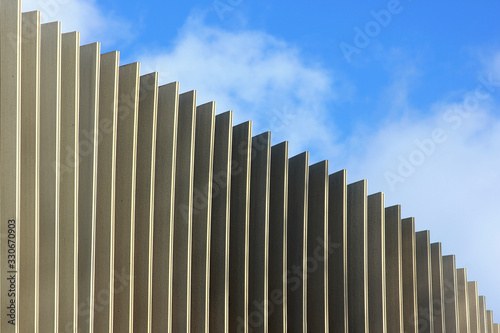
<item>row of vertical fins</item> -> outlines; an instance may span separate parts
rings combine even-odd
[[[21,13],[19,1],[0,1],[0,23],[0,132],[1,332],[217,332],[477,332],[500,333],[483,296],[479,296],[476,282],[468,282],[466,269],[456,269],[454,256],[442,256],[440,243],[431,244],[429,231],[415,232],[414,218],[401,219],[401,206],[384,207],[384,193],[368,195],[366,180],[347,185],[346,170],[330,174],[327,160],[310,166],[308,152],[288,157],[288,141],[271,146],[271,132],[253,135],[251,121],[234,126],[232,110],[216,115],[215,102],[197,105],[196,91],[179,93],[179,83],[160,85],[157,72],[141,76],[139,63],[120,65],[118,52],[101,54],[99,43],[80,46],[79,33],[61,33],[61,23],[40,24],[40,12]]]

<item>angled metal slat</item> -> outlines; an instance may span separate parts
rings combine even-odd
[[[231,152],[232,156],[231,177],[230,222],[229,263],[229,332],[248,332],[248,251],[249,241],[248,239],[250,192],[251,152],[252,146],[251,134],[252,122],[246,122],[233,127],[233,138]]]
[[[348,309],[349,331],[358,332],[369,332],[368,307],[368,285],[367,224],[367,184],[366,180],[362,180],[347,186],[347,248],[348,254],[347,262],[349,282],[348,283]]]
[[[416,243],[417,280],[417,281],[418,317],[419,330],[425,330],[423,331],[433,332],[434,328],[434,324],[432,287],[432,266],[431,257],[430,232],[426,230],[427,231],[420,231],[415,233]]]
[[[403,287],[402,264],[402,236],[401,213],[401,205],[397,205],[385,208],[385,231],[386,275],[386,280],[387,286],[386,290],[387,322],[387,328],[388,332],[404,332],[403,307]]]
[[[403,305],[404,327],[404,332],[412,332],[416,333],[418,330],[418,310],[417,287],[416,253],[415,226],[414,218],[406,218],[401,221],[402,225],[402,257],[403,279]]]
[[[467,278],[467,271],[464,267],[456,270],[457,278],[457,283],[458,305],[458,313],[460,330],[458,331],[461,333],[467,333],[471,332],[470,326],[469,311],[468,293]]]
[[[20,1],[1,1],[0,6],[0,106],[0,220],[1,225],[0,230],[1,277],[0,288],[1,292],[0,301],[2,312],[0,319],[0,331],[5,332],[15,332],[17,322],[16,314],[19,309],[18,299],[15,295],[11,295],[7,292],[13,284],[19,287],[17,279],[18,264],[20,259],[16,252],[19,248],[19,231],[23,222],[19,220],[20,216],[20,180],[21,116],[21,8]]]
[[[468,292],[469,317],[470,325],[470,330],[475,333],[479,332],[479,310],[478,287],[478,283],[474,281],[469,281],[467,286]]]
[[[447,331],[460,332],[459,320],[458,307],[458,299],[457,280],[456,267],[455,256],[451,255],[443,256],[443,289],[445,306],[444,310],[445,322],[445,326]]]
[[[78,301],[78,219],[79,149],[79,73],[80,37],[78,32],[62,34],[61,69],[61,139],[60,152],[61,156],[60,165],[61,174],[60,191],[60,220],[59,241],[60,249],[59,256],[60,260],[59,279],[60,288],[59,303],[59,329],[63,332],[77,332]]]
[[[329,191],[328,238],[332,248],[330,249],[328,261],[329,319],[329,330],[333,332],[342,332],[346,333],[348,330],[348,314],[347,310],[348,306],[347,269],[347,173],[345,169],[329,175]]]
[[[252,154],[251,173],[250,196],[249,244],[249,272],[248,278],[249,282],[248,301],[248,319],[249,331],[258,332],[268,332],[268,302],[267,298],[268,292],[268,269],[269,247],[269,210],[271,151],[271,132],[265,132],[252,138]]]
[[[18,257],[16,252],[19,248],[19,233],[22,221],[19,221],[20,215],[20,175],[18,171],[20,167],[21,123],[21,1],[1,1],[0,6],[0,143],[0,224],[1,263],[0,302],[2,313],[0,320],[0,331],[5,332],[14,332],[16,328],[16,314],[19,308],[18,299],[13,295],[9,295],[6,291],[10,289],[12,283],[17,286]]]
[[[372,331],[381,332],[387,332],[386,291],[386,282],[385,227],[385,215],[384,202],[385,198],[384,193],[376,193],[368,196],[368,227],[367,231],[368,235],[368,288],[369,310],[369,326]],[[390,285],[390,287],[397,287],[397,285]]]
[[[189,332],[191,306],[191,267],[192,235],[193,195],[194,158],[196,113],[196,91],[191,91],[179,95],[179,104],[177,148],[176,163],[174,229],[173,254],[172,325],[172,332]]]
[[[415,236],[416,240],[416,252],[417,274],[417,288],[418,310],[418,317],[419,331],[422,330],[426,332],[434,332],[432,293],[432,271],[430,239],[430,231],[417,231]]]
[[[434,333],[439,333],[446,332],[445,321],[445,308],[443,278],[443,267],[442,254],[441,243],[432,243],[431,246],[432,277],[433,314],[434,318]]]
[[[119,52],[110,52],[100,56],[99,113],[99,124],[97,178],[95,234],[95,283],[93,299],[94,315],[93,327],[95,332],[111,332],[112,322],[112,312],[114,283],[113,272],[114,259],[113,255],[114,245],[114,226],[115,222],[114,191],[116,171],[116,123],[118,107]]]
[[[36,246],[36,230],[38,222],[37,209],[38,170],[37,147],[39,140],[39,122],[40,56],[40,43],[41,37],[40,16],[39,12],[22,13],[22,39],[21,52],[22,65],[21,90],[23,91],[21,105],[21,171],[20,178],[21,185],[20,218],[22,225],[18,232],[19,236],[19,264],[18,301],[22,306],[18,307],[17,322],[20,332],[26,331],[35,332],[35,316],[36,306],[35,302],[36,286],[35,275],[37,250]]]
[[[139,77],[140,65],[136,62],[119,68],[119,83],[118,106],[117,131],[116,160],[115,209],[114,292],[113,332],[133,332],[133,283],[134,261],[135,200],[136,168],[138,117],[139,93],[140,82]]]
[[[194,169],[193,213],[192,244],[191,307],[191,330],[194,332],[208,332],[209,328],[209,315],[210,251],[212,193],[215,122],[215,102],[210,102],[197,107],[196,114],[195,162]]]
[[[137,156],[136,183],[134,257],[134,331],[151,332],[152,306],[152,259],[153,252],[152,234],[154,227],[154,192],[156,145],[157,121],[158,91],[158,73],[152,73],[141,77],[140,82],[140,90],[138,123]]]
[[[58,259],[58,229],[59,221],[58,190],[59,172],[58,168],[60,115],[61,87],[61,74],[60,70],[61,52],[61,23],[42,24],[41,31],[41,65],[40,79],[42,83],[40,90],[40,153],[39,238],[39,297],[40,301],[39,308],[39,332],[51,331],[57,331],[56,327],[58,315],[57,311],[58,297],[57,287],[58,265],[56,258]]]
[[[486,304],[486,300],[485,296],[479,296],[479,332],[484,333],[488,332],[487,331],[487,315]]]
[[[308,210],[307,253],[307,326],[309,331],[314,332],[328,332],[328,263],[329,238],[328,237],[328,196],[329,192],[328,161],[323,161],[309,166]]]
[[[287,294],[287,327],[290,332],[307,332],[307,233],[309,169],[309,152],[304,152],[289,159],[288,213],[287,247],[288,245],[287,258],[288,273]]]
[[[79,145],[80,149],[79,160],[79,205],[78,259],[79,317],[78,322],[79,330],[85,332],[93,332],[94,300],[95,252],[95,230],[96,208],[97,173],[98,145],[99,92],[100,56],[100,43],[84,45],[80,47],[80,124]]]
[[[154,207],[153,261],[152,290],[152,332],[162,333],[171,331],[172,291],[172,260],[174,203],[175,195],[175,168],[177,141],[177,124],[178,112],[179,84],[176,82],[158,87],[158,101],[156,146],[154,198],[155,202]]]
[[[492,332],[494,333],[493,313],[493,311],[489,310],[488,310],[487,313],[487,324],[488,332]]]
[[[287,332],[287,304],[285,301],[287,298],[287,225],[288,201],[288,142],[283,142],[271,147],[271,167],[270,190],[269,239],[269,287],[268,291],[269,313],[269,332]]]
[[[215,135],[214,142],[212,199],[211,218],[210,277],[209,319],[209,331],[229,333],[229,327],[229,235],[231,187],[231,182],[232,123],[233,115],[232,110],[224,113],[217,115],[215,119]]]

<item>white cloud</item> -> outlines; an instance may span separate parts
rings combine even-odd
[[[324,103],[335,97],[332,87],[331,75],[317,64],[309,64],[301,55],[299,50],[283,41],[260,31],[227,31],[205,25],[201,19],[191,17],[181,31],[172,49],[144,54],[137,56],[142,64],[142,72],[158,71],[162,82],[180,81],[182,91],[196,89],[198,93],[198,105],[215,99],[217,106],[217,112],[235,110],[235,124],[251,119],[254,123],[254,134],[266,130],[272,130],[273,142],[289,140],[292,153],[297,153],[310,147],[321,146],[326,152],[335,150],[333,132]]]
[[[82,44],[97,42],[103,43],[109,46],[119,42],[123,45],[128,43],[134,36],[131,26],[126,20],[115,15],[103,12],[99,7],[94,0],[22,0],[22,12],[37,10],[41,12],[42,23],[57,21],[62,22],[62,26],[63,32],[78,31],[81,33],[81,40]]]
[[[479,91],[474,90],[466,94],[461,101],[453,103],[435,103],[429,116],[413,112],[389,121],[373,132],[357,133],[358,139],[350,142],[354,154],[347,164],[349,182],[363,178],[368,179],[370,193],[381,191],[386,193],[386,205],[402,204],[403,217],[416,216],[416,230],[431,230],[431,242],[443,242],[443,254],[456,254],[458,267],[467,267],[469,280],[478,281],[479,292],[487,296],[489,308],[500,310],[500,291],[497,286],[500,269],[496,263],[500,254],[500,244],[497,239],[500,234],[500,157],[498,153],[500,145],[500,119],[495,99],[500,91],[500,86],[494,86],[496,90],[491,93],[478,82]],[[500,78],[500,71],[495,74],[493,62],[489,72],[493,74],[493,78]]]

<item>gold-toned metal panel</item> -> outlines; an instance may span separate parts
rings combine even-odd
[[[21,185],[20,218],[22,225],[18,232],[19,236],[19,264],[18,301],[22,306],[18,307],[17,321],[19,332],[35,332],[35,316],[36,306],[35,302],[36,286],[36,234],[38,219],[37,209],[38,203],[38,163],[37,154],[39,127],[40,52],[41,30],[39,12],[30,12],[22,14],[22,40],[21,51],[22,67],[21,88],[23,92],[21,104],[21,160],[20,179]]]
[[[328,318],[328,258],[330,246],[329,245],[328,216],[329,212],[328,207],[329,182],[328,171],[328,161],[322,161],[309,167],[308,211],[307,252],[307,307],[308,311],[307,316],[307,327],[310,332],[328,332],[329,319]]]
[[[58,245],[59,237],[59,168],[60,128],[61,76],[61,23],[48,23],[41,26],[41,48],[40,79],[43,83],[40,87],[40,144],[39,223],[39,236],[38,240],[39,252],[39,328],[40,332],[56,332],[58,323],[58,259],[59,249]]]
[[[288,142],[283,142],[276,145],[271,148],[270,210],[269,223],[269,287],[268,291],[269,313],[269,332],[287,332],[287,268],[287,225],[288,203]]]
[[[387,332],[386,286],[386,278],[385,229],[385,211],[384,206],[385,194],[380,192],[368,196],[368,223],[367,227],[368,249],[368,272],[369,326],[372,331],[381,332]]]
[[[231,158],[232,138],[232,120],[233,114],[231,110],[216,116],[215,123],[214,153],[213,162],[212,206],[211,216],[210,265],[209,310],[209,331],[229,333],[229,324],[228,320],[229,312],[229,236],[231,185],[231,170],[232,162]]]
[[[445,306],[443,278],[443,269],[442,252],[441,243],[432,243],[431,246],[432,277],[432,289],[434,325],[434,333],[439,333],[446,332],[445,319]]]
[[[417,287],[418,309],[418,316],[419,330],[430,332],[434,332],[434,325],[433,321],[434,317],[433,312],[432,281],[432,266],[431,259],[430,236],[430,232],[427,230],[417,232],[415,236],[416,238],[416,252],[417,274]]]
[[[99,43],[85,45],[80,47],[80,96],[79,101],[80,105],[79,116],[79,177],[78,230],[78,273],[79,303],[78,308],[79,312],[78,329],[83,332],[93,332],[95,267],[95,235],[97,178],[98,136],[99,102],[100,48]]]
[[[196,116],[196,129],[195,152],[193,205],[192,250],[191,297],[191,330],[194,332],[209,332],[209,302],[210,292],[209,288],[210,280],[210,250],[212,194],[213,176],[213,159],[215,124],[215,102],[210,102],[197,107]]]
[[[470,281],[466,284],[468,284],[468,301],[469,309],[470,331],[473,333],[481,332],[479,330],[479,310],[478,287],[478,283],[474,281]]]
[[[249,283],[248,300],[248,319],[249,331],[254,332],[260,332],[264,333],[268,332],[268,318],[269,314],[268,299],[268,283],[269,237],[269,207],[270,185],[271,151],[271,132],[265,132],[252,138],[252,152],[251,173],[250,196],[249,245],[249,274],[248,279]]]
[[[494,333],[493,313],[493,311],[489,310],[487,312],[487,330],[488,332],[492,332]]]
[[[482,333],[486,333],[487,331],[487,317],[486,300],[485,296],[479,296],[479,324],[480,332]]]
[[[136,186],[135,232],[134,257],[134,332],[151,332],[152,296],[152,275],[153,251],[152,234],[154,227],[154,192],[157,122],[158,98],[158,73],[152,73],[141,77],[140,82],[139,114],[138,119],[137,157]]]
[[[458,307],[458,299],[457,280],[456,267],[455,256],[451,255],[443,256],[443,283],[444,295],[445,307],[444,311],[445,319],[445,326],[447,331],[460,332],[459,320]]]
[[[77,332],[78,306],[78,224],[79,144],[79,109],[80,37],[78,32],[62,34],[61,69],[61,137],[60,152],[61,156],[60,163],[60,218],[59,241],[60,248],[59,255],[59,328],[61,332]]]
[[[348,290],[347,285],[348,281],[347,276],[347,174],[346,170],[341,170],[329,176],[329,192],[328,239],[333,249],[329,256],[328,261],[329,319],[329,330],[333,332],[348,332]]]
[[[248,332],[248,252],[249,242],[248,238],[250,197],[251,145],[251,134],[252,122],[246,122],[233,127],[231,187],[230,221],[229,262],[229,332]]]
[[[305,152],[289,159],[288,205],[287,256],[288,275],[287,292],[287,327],[290,332],[307,332],[307,232],[309,173],[309,153]]]
[[[349,331],[356,332],[369,332],[368,307],[368,283],[367,224],[367,180],[362,180],[347,186],[347,243],[348,291],[348,323]]]
[[[119,70],[119,85],[117,131],[116,158],[115,211],[114,287],[113,324],[113,332],[133,332],[133,324],[134,250],[136,169],[139,92],[140,82],[139,78],[140,66],[137,62],[127,65],[121,66]]]
[[[470,327],[469,308],[468,294],[467,275],[467,271],[464,267],[456,270],[457,278],[458,311],[459,323],[459,333],[470,333],[471,331]]]
[[[100,56],[99,110],[98,128],[97,177],[95,233],[95,271],[93,296],[94,316],[93,328],[95,332],[112,332],[113,297],[114,285],[113,271],[114,261],[114,254],[115,196],[114,189],[116,181],[116,123],[118,111],[118,94],[119,52],[110,52]]]
[[[179,105],[177,143],[176,166],[175,206],[174,219],[173,260],[172,319],[172,332],[189,332],[191,323],[191,272],[192,248],[193,191],[194,165],[195,130],[196,120],[196,91],[191,91],[179,95]]]
[[[387,326],[388,332],[403,332],[403,287],[402,264],[402,237],[401,214],[401,206],[396,205],[385,208],[385,224],[386,242],[385,246],[386,256],[386,279],[387,287],[386,291],[387,321]]]
[[[406,218],[402,220],[402,257],[403,279],[403,304],[404,326],[404,332],[418,332],[418,310],[417,289],[416,254],[415,231],[415,225],[414,218]]]
[[[161,86],[158,90],[158,103],[155,172],[154,217],[153,252],[152,298],[152,331],[156,333],[171,332],[172,290],[172,265],[174,208],[175,190],[175,167],[177,143],[177,127],[179,92],[179,84],[176,82]]]

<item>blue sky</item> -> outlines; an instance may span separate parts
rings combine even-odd
[[[102,51],[120,50],[122,63],[141,61],[143,74],[158,70],[162,83],[180,81],[181,91],[198,90],[198,105],[215,99],[218,112],[234,109],[236,122],[254,119],[254,134],[271,129],[274,143],[289,139],[291,154],[310,150],[312,162],[329,159],[331,172],[347,168],[349,182],[368,178],[369,193],[386,192],[386,205],[401,204],[403,217],[415,216],[417,230],[430,229],[432,242],[442,241],[444,254],[457,254],[457,265],[468,269],[469,280],[478,280],[480,295],[486,295],[488,308],[494,310],[496,322],[500,321],[500,290],[498,286],[500,247],[500,153],[500,30],[498,1],[373,1],[369,3],[262,1],[238,0],[174,1],[84,0],[25,0],[23,10],[40,9],[44,21],[61,20],[64,31],[81,30],[83,43],[102,41]]]

